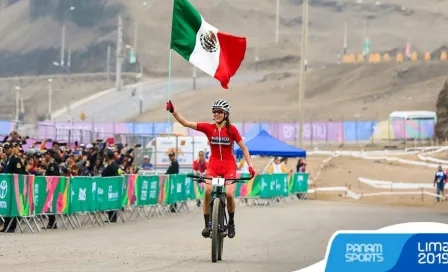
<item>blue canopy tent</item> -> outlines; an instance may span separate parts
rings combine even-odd
[[[261,130],[259,134],[245,143],[248,148],[251,155],[271,156],[290,157],[306,157],[306,151],[296,147],[292,146],[281,141],[273,137],[267,132],[265,130]],[[238,156],[243,155],[241,150],[238,145],[235,145],[234,153]]]

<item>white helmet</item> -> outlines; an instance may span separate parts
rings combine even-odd
[[[215,101],[212,107],[212,109],[220,109],[228,113],[230,113],[231,108],[228,102],[224,100],[220,99],[219,99]]]

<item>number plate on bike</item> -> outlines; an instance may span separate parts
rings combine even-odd
[[[225,183],[225,179],[223,178],[212,178],[212,186],[218,186],[216,187],[224,186]]]

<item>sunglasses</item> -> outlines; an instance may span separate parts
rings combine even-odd
[[[211,112],[214,114],[222,114],[225,112],[221,110],[215,110]]]

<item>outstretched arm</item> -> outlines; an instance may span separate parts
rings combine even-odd
[[[172,113],[174,117],[179,123],[185,127],[186,127],[197,130],[197,123],[195,122],[190,121],[185,119],[185,118],[175,111],[172,112],[174,113]]]
[[[185,127],[186,127],[197,130],[197,124],[196,122],[192,122],[187,120],[183,117],[176,111],[175,110],[173,105],[171,101],[168,101],[166,104],[166,110],[170,112],[171,112],[174,117],[179,123]]]

